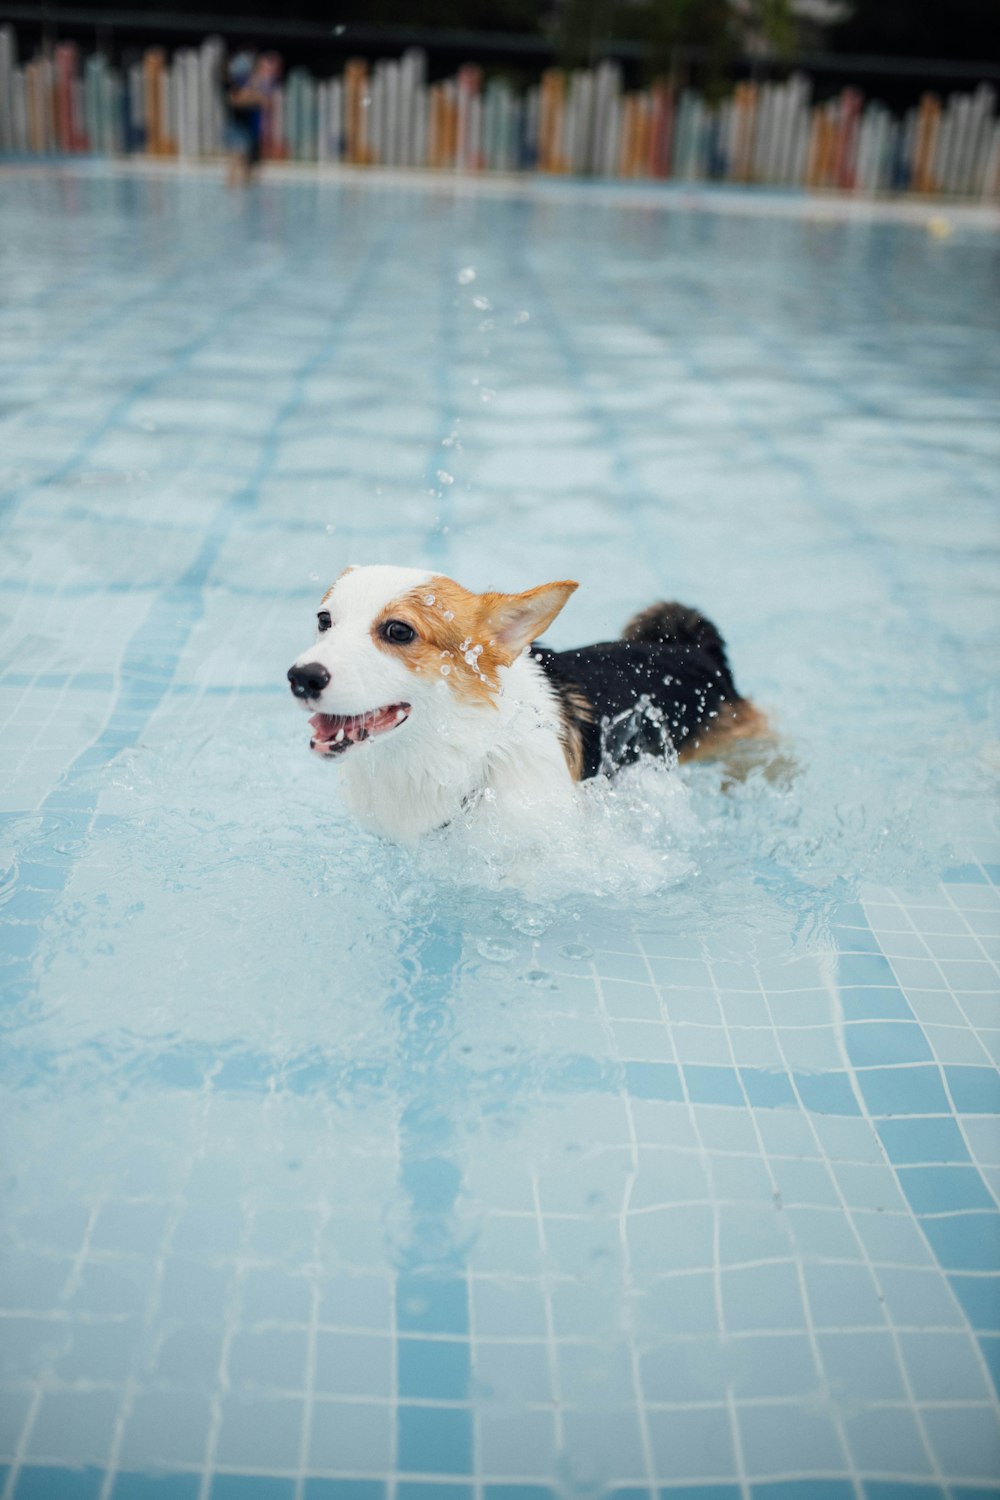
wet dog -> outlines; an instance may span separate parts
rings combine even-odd
[[[558,653],[535,643],[578,587],[572,580],[548,583],[519,594],[474,593],[441,575],[389,565],[346,568],[320,602],[316,639],[287,672],[292,693],[310,714],[312,751],[343,763],[342,786],[349,809],[365,827],[403,842],[484,812],[513,834],[534,833],[541,823],[572,808],[575,782],[610,774],[646,756],[687,759],[765,730],[763,715],[736,690],[722,638],[707,618],[678,604],[656,603],[630,620],[620,639]]]

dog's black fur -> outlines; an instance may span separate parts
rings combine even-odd
[[[736,689],[722,637],[714,625],[699,612],[676,603],[656,603],[629,621],[620,639],[558,653],[538,643],[530,648],[560,698],[564,716],[580,750],[579,780],[608,774],[647,755],[692,754],[727,722],[734,722],[741,708],[751,708]]]

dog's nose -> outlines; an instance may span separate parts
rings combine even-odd
[[[317,662],[311,662],[301,665],[294,665],[287,673],[293,695],[301,699],[305,699],[319,696],[330,680],[330,674],[323,665]]]

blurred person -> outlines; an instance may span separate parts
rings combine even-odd
[[[266,101],[268,75],[259,69],[253,54],[242,52],[233,57],[228,63],[225,102],[227,117],[227,145],[229,156],[227,183],[231,186],[243,186],[248,183],[254,169],[261,162],[262,114]]]

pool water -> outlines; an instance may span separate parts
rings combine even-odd
[[[994,237],[958,210],[944,227],[775,198],[524,184],[504,191],[422,180],[276,178],[229,197],[215,176],[90,168],[9,169],[0,176],[0,433],[3,987],[0,1481],[4,1500],[656,1500],[977,1500],[1000,1491],[1000,1053],[996,670],[998,304]],[[648,770],[588,792],[587,838],[550,853],[519,886],[470,862],[446,835],[408,853],[359,833],[338,801],[336,768],[311,756],[283,674],[309,640],[318,596],[351,560],[427,565],[472,586],[519,589],[568,575],[582,585],[547,637],[557,647],[615,635],[637,607],[670,596],[707,610],[727,637],[738,684],[773,717],[781,749],[744,765]]]

